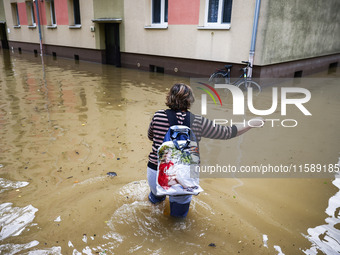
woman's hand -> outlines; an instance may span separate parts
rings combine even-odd
[[[248,126],[256,128],[259,127],[263,127],[265,122],[265,120],[261,117],[258,117],[251,119],[247,122]]]
[[[252,128],[264,127],[265,120],[261,117],[257,117],[252,119],[251,119],[244,124],[246,125],[242,125],[238,124],[236,126],[238,131],[236,136],[242,135],[242,134],[246,132]]]

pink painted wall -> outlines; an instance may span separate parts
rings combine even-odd
[[[26,10],[26,6],[25,2],[21,3],[17,3],[19,16],[20,24],[21,25],[28,25],[27,15]]]
[[[171,25],[198,25],[199,21],[199,14],[200,0],[169,0],[168,3],[168,24]]]
[[[57,25],[67,25],[69,24],[68,15],[68,7],[67,0],[55,0],[54,2],[55,6],[56,18]]]
[[[45,8],[45,2],[38,1],[40,2],[38,2],[39,4],[39,9],[40,19],[41,25],[47,25],[46,13]],[[38,22],[38,21],[39,20],[35,21]]]
[[[69,24],[68,19],[68,11],[67,0],[55,0],[54,2],[55,6],[55,10],[56,20],[57,25],[67,25]],[[46,14],[47,10],[49,13],[49,9],[46,9],[45,1],[41,2],[40,0],[39,3],[39,8],[41,24],[43,25],[47,25],[47,21]],[[36,21],[37,23],[37,18]]]

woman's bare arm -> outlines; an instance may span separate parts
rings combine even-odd
[[[262,118],[253,118],[245,123],[245,125],[238,124],[234,125],[237,127],[237,136],[241,135],[253,128],[256,128],[263,127],[265,120]],[[251,125],[248,124],[250,123]]]

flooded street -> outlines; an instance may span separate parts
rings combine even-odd
[[[147,129],[154,112],[164,108],[165,94],[174,83],[181,82],[190,84],[190,79],[84,62],[76,63],[72,60],[44,57],[44,65],[40,64],[42,59],[31,54],[20,54],[0,51],[0,254],[322,254],[340,254],[340,180],[333,175],[322,178],[201,178],[200,184],[205,191],[193,199],[188,216],[185,220],[170,219],[168,201],[155,206],[147,200],[149,189],[146,180],[146,163],[152,144],[147,138]],[[273,128],[269,125],[229,141],[216,142],[214,146],[210,146],[211,141],[202,141],[202,159],[218,155],[222,146],[229,162],[234,165],[248,165],[266,163],[279,164],[336,164],[339,160],[340,92],[339,73],[324,74],[302,86],[311,90],[312,98],[307,107],[314,115],[307,117],[298,112],[287,117],[299,120],[299,125],[294,128]],[[271,94],[268,86],[261,96],[264,101]],[[118,176],[108,176],[107,172],[115,172]]]

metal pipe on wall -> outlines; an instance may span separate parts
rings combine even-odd
[[[37,15],[38,23],[39,33],[40,47],[40,51],[42,57],[43,55],[42,40],[41,25],[40,20],[40,16],[39,7],[38,0],[35,0]]]
[[[256,42],[257,32],[258,23],[259,15],[261,0],[256,0],[255,9],[254,19],[253,23],[253,27],[251,43],[250,51],[249,56],[249,60],[251,67],[253,67],[254,58],[255,52],[255,46]],[[252,70],[253,68],[249,68],[248,71],[248,77],[252,77]]]

